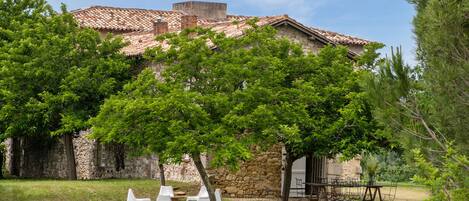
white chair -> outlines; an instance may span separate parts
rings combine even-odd
[[[149,198],[145,198],[137,199],[134,194],[131,188],[130,190],[129,188],[128,192],[127,201],[151,201],[151,199]]]
[[[188,201],[210,201],[209,196],[207,190],[205,186],[201,186],[201,187],[197,196],[188,197],[187,200]],[[215,192],[216,201],[222,201],[221,196],[221,191],[220,189],[216,189]]]
[[[160,191],[157,197],[157,201],[171,201],[171,198],[174,197],[173,187],[171,186],[161,186],[160,189]]]
[[[220,189],[216,189],[215,192],[216,201],[222,201],[221,192],[221,190]]]

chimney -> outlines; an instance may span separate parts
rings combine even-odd
[[[163,21],[162,18],[157,18],[157,20],[153,22],[153,33],[154,35],[158,35],[163,34],[168,32],[168,22]]]
[[[185,15],[181,17],[181,30],[183,30],[189,28],[193,28],[197,26],[197,16],[195,15]]]
[[[200,18],[207,19],[226,19],[227,15],[227,4],[225,3],[206,2],[200,1],[184,1],[186,2],[174,3],[173,6],[173,10],[182,11],[186,13],[188,15],[194,15]]]

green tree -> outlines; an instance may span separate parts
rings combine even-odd
[[[201,158],[201,154],[206,154],[212,156],[214,165],[227,165],[236,169],[239,160],[244,160],[250,157],[247,140],[243,140],[243,133],[239,133],[224,127],[223,118],[231,108],[229,102],[235,90],[239,89],[242,78],[238,76],[237,68],[241,67],[239,63],[229,62],[225,59],[238,59],[233,55],[227,53],[235,53],[237,42],[248,38],[228,38],[222,34],[199,28],[186,30],[178,34],[168,34],[159,39],[167,41],[170,47],[164,50],[160,46],[146,52],[146,59],[165,66],[160,78],[155,78],[155,74],[148,69],[143,71],[136,80],[125,86],[125,90],[118,95],[113,96],[104,103],[98,116],[92,120],[93,138],[122,142],[134,148],[139,152],[146,151],[158,154],[164,163],[178,163],[185,154],[191,155],[203,182],[209,193],[210,200],[215,200],[214,191]],[[208,39],[219,48],[215,49],[207,44]]]
[[[469,111],[469,88],[467,78],[469,74],[469,31],[468,20],[469,2],[458,0],[410,0],[415,6],[417,13],[414,19],[414,30],[418,47],[417,52],[419,65],[412,68],[405,65],[399,49],[382,63],[377,65],[377,73],[371,80],[369,84],[372,97],[377,108],[376,115],[385,128],[385,132],[392,133],[409,154],[413,154],[420,170],[415,179],[432,187],[432,200],[462,200],[467,199],[469,167],[467,163],[468,145],[468,116],[466,115]],[[415,148],[419,149],[411,152]]]
[[[431,103],[434,98],[432,93],[429,89],[424,76],[420,68],[414,68],[404,65],[400,49],[397,52],[392,54],[390,58],[385,60],[378,65],[377,72],[368,82],[369,91],[376,107],[375,115],[384,129],[380,132],[392,133],[394,140],[407,150],[407,153],[414,156],[418,170],[414,180],[425,184],[431,187],[432,193],[432,200],[458,200],[467,196],[468,180],[469,167],[467,161],[467,156],[463,149],[455,149],[454,143],[462,143],[455,141],[455,135],[447,135],[435,124],[433,114],[435,105]],[[453,107],[449,105],[447,106],[438,106],[438,108],[447,107]]]
[[[466,134],[469,129],[469,85],[468,77],[469,73],[469,22],[468,18],[469,8],[469,2],[465,0],[411,0],[410,2],[414,4],[417,12],[413,22],[414,26],[414,31],[418,47],[417,52],[420,67],[422,72],[421,77],[421,82],[423,89],[429,95],[423,100],[417,100],[422,103],[424,102],[427,106],[426,110],[420,112],[424,113],[427,122],[437,135],[440,134],[446,138],[455,141],[454,147],[467,155],[469,152],[469,136]]]
[[[320,156],[334,156],[340,153],[347,158],[353,157],[364,149],[369,149],[377,145],[381,137],[372,135],[373,122],[369,107],[357,81],[363,71],[354,71],[352,62],[347,56],[346,48],[325,47],[318,56],[304,53],[301,46],[285,38],[277,38],[275,29],[271,27],[257,27],[254,20],[250,22],[252,29],[247,30],[243,36],[236,38],[227,37],[223,34],[199,28],[186,30],[178,34],[168,34],[157,39],[170,45],[166,48],[159,47],[146,51],[146,58],[164,67],[161,77],[156,79],[150,71],[144,71],[134,83],[127,85],[124,92],[107,100],[101,109],[100,113],[93,121],[93,138],[114,140],[157,153],[169,161],[178,162],[184,154],[190,154],[194,161],[212,200],[214,200],[213,190],[205,169],[200,161],[200,154],[208,154],[213,158],[211,162],[215,167],[226,165],[236,168],[239,160],[247,160],[250,156],[249,146],[257,145],[268,147],[273,144],[283,143],[287,149],[287,157],[286,184],[291,178],[291,165],[293,161],[307,154],[314,154]],[[288,198],[289,187],[284,195]]]
[[[276,142],[285,146],[285,163],[282,200],[289,200],[289,195],[293,162],[302,157],[309,155],[321,157],[335,157],[340,154],[343,160],[352,158],[365,150],[373,151],[376,147],[387,146],[386,136],[374,133],[376,125],[372,115],[372,107],[368,102],[366,93],[362,90],[359,80],[367,71],[354,68],[354,62],[347,57],[347,49],[343,47],[335,47],[329,46],[322,48],[317,55],[303,52],[300,45],[291,42],[287,39],[275,39],[274,34],[267,37],[258,34],[256,39],[257,44],[250,50],[255,59],[249,63],[249,73],[245,80],[245,89],[237,91],[233,110],[225,118],[230,126],[240,131],[249,131],[259,140],[258,144],[269,145]],[[363,56],[369,56],[375,52],[371,48],[369,53]]]
[[[165,154],[168,146],[167,143],[174,139],[169,130],[173,122],[170,122],[173,118],[165,116],[170,111],[163,111],[166,109],[171,109],[173,102],[164,97],[167,91],[163,85],[155,79],[154,73],[148,69],[144,69],[136,79],[124,86],[122,91],[106,100],[102,106],[97,116],[91,120],[93,125],[91,137],[98,139],[100,142],[125,144],[131,148],[134,155],[152,154],[154,153],[158,154],[161,174],[161,184],[164,185],[164,172],[161,164],[170,162],[171,158]],[[168,105],[169,108],[159,109]]]
[[[2,18],[0,30],[0,102],[2,103],[0,113],[0,133],[3,139],[7,137],[34,136],[63,136],[68,164],[68,177],[76,180],[76,171],[72,140],[74,134],[88,127],[87,120],[96,114],[102,101],[107,97],[121,89],[122,85],[130,78],[129,69],[126,58],[118,52],[124,45],[120,39],[109,36],[104,39],[95,31],[88,29],[80,29],[63,4],[61,14],[56,13],[44,0],[26,0],[22,1],[2,1],[0,5]]]

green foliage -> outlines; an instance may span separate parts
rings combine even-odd
[[[364,46],[364,50],[362,54],[358,58],[357,62],[358,66],[360,66],[364,69],[369,70],[373,70],[374,66],[378,65],[376,64],[383,61],[382,59],[378,59],[380,55],[377,51],[385,46],[384,44],[378,43],[371,43]]]
[[[427,105],[428,121],[440,133],[444,134],[449,141],[454,140],[454,148],[460,150],[465,154],[469,154],[469,138],[467,134],[469,127],[469,86],[468,78],[469,72],[469,22],[468,18],[469,8],[469,1],[461,0],[412,0],[413,4],[416,6],[417,14],[414,20],[414,27],[418,47],[417,54],[423,70],[422,77],[422,83],[428,95],[425,99],[425,104]]]
[[[461,201],[466,200],[469,196],[469,180],[468,173],[469,161],[466,155],[462,155],[452,148],[450,143],[448,146],[448,150],[443,157],[440,165],[436,165],[428,161],[424,156],[419,149],[414,149],[413,152],[415,156],[416,163],[420,171],[414,176],[413,180],[431,187],[432,197],[429,199],[433,201],[448,200],[452,200]]]
[[[379,168],[380,168],[378,159],[377,158],[373,156],[369,156],[367,160],[366,161],[366,171],[369,177],[370,178],[374,177],[377,173]]]
[[[340,153],[346,158],[350,158],[358,154],[364,149],[371,149],[380,142],[382,136],[375,136],[372,132],[374,125],[365,94],[361,92],[358,81],[364,71],[354,71],[352,62],[346,57],[347,50],[343,48],[324,47],[318,55],[307,54],[303,53],[294,44],[284,41],[282,52],[294,52],[289,54],[275,53],[268,55],[263,60],[269,68],[254,68],[253,76],[246,80],[248,87],[244,90],[239,92],[236,109],[228,117],[232,126],[240,130],[248,130],[259,136],[262,141],[279,142],[284,144],[288,152],[294,160],[310,153],[320,156],[328,156],[332,157]],[[279,62],[277,55],[284,55]]]
[[[229,166],[236,169],[239,161],[248,159],[251,155],[250,150],[251,146],[256,145],[266,148],[278,143],[284,144],[293,159],[312,153],[319,156],[334,156],[340,153],[346,158],[353,157],[364,149],[372,149],[380,144],[384,138],[373,133],[374,124],[369,103],[358,82],[364,71],[354,69],[353,63],[347,56],[347,48],[326,46],[316,55],[304,52],[301,46],[285,38],[277,37],[275,28],[268,26],[258,27],[253,19],[250,24],[253,28],[246,31],[244,35],[235,38],[227,37],[223,34],[200,28],[185,30],[178,34],[167,34],[156,38],[169,46],[150,49],[145,54],[145,58],[165,67],[158,78],[149,70],[143,71],[137,79],[125,86],[123,92],[105,101],[98,116],[92,120],[94,138],[110,142],[115,141],[128,144],[143,152],[156,152],[168,162],[178,162],[184,153],[193,156],[203,153],[210,155],[214,166]]]
[[[429,124],[429,119],[432,119],[431,106],[431,93],[425,84],[425,79],[419,79],[422,76],[418,69],[413,69],[403,64],[400,51],[378,66],[378,73],[370,79],[368,85],[372,99],[376,106],[375,116],[380,120],[384,129],[382,132],[388,132],[393,134],[395,141],[407,150],[423,147],[424,152],[419,151],[414,153],[417,167],[417,176],[413,178],[415,182],[419,182],[427,185],[432,188],[432,200],[453,200],[465,195],[460,193],[467,191],[467,180],[462,178],[467,178],[468,173],[467,158],[464,154],[459,153],[450,145],[444,142],[448,140],[453,139],[454,135],[447,136],[443,133],[433,124]],[[447,155],[440,155],[444,153]]]
[[[383,150],[373,155],[376,159],[378,161],[379,171],[377,171],[376,178],[377,181],[402,182],[407,182],[411,181],[411,179],[416,173],[416,169],[410,162],[406,160],[405,156],[395,151]],[[361,165],[363,170],[363,179],[366,180],[368,179],[368,174],[366,166],[369,158],[364,156],[361,161]]]
[[[467,18],[469,7],[469,1],[451,0],[412,0],[411,2],[416,5],[417,14],[414,20],[415,31],[418,47],[417,52],[420,63],[418,67],[411,67],[404,65],[399,51],[390,58],[377,64],[377,72],[370,80],[368,84],[370,96],[377,108],[375,112],[377,118],[384,128],[381,132],[391,133],[399,144],[407,150],[420,149],[415,153],[419,172],[416,181],[426,184],[432,188],[432,200],[464,200],[467,196],[467,178],[469,174],[469,168],[467,164],[468,142],[469,138],[467,134],[468,127],[469,97],[467,78],[469,74],[469,28]]]
[[[57,135],[74,133],[87,128],[87,120],[96,114],[102,101],[120,89],[130,77],[126,58],[118,52],[124,45],[120,39],[109,36],[103,39],[96,31],[79,28],[71,15],[67,13],[64,5],[60,15],[53,11],[48,4],[41,0],[32,0],[12,1],[8,0],[0,3],[0,90],[0,136],[5,137],[32,135]]]

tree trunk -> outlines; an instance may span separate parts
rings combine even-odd
[[[12,139],[12,153],[10,161],[10,169],[9,171],[11,175],[19,177],[20,176],[21,152],[21,142],[20,138],[15,137],[13,138]]]
[[[198,171],[205,186],[208,192],[210,201],[216,201],[214,190],[210,182],[209,177],[202,163],[200,156],[200,154],[196,153],[198,154],[192,154],[192,157],[194,161],[194,163]]]
[[[160,162],[159,160],[158,165],[160,172],[160,184],[161,186],[165,186],[166,185],[165,180],[164,166],[162,162]]]
[[[67,162],[68,174],[68,179],[73,180],[77,180],[76,165],[74,153],[73,140],[73,135],[71,134],[67,134],[65,135],[64,136],[64,143],[66,158]]]
[[[284,177],[282,189],[282,201],[288,201],[289,197],[290,189],[292,174],[292,167],[294,160],[290,155],[288,152],[286,153],[285,162]]]

